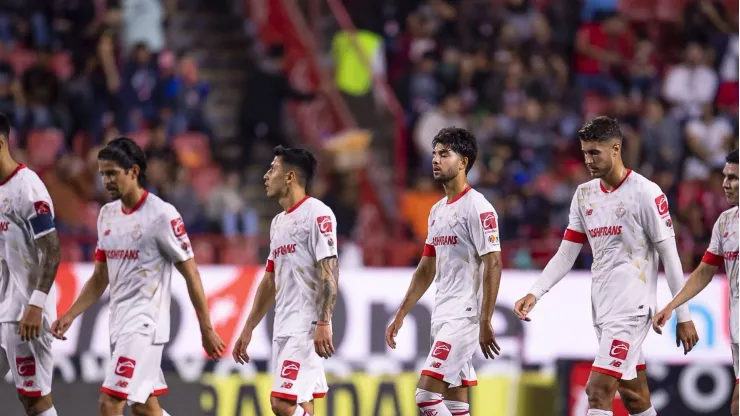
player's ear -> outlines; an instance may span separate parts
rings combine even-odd
[[[138,178],[140,172],[140,168],[138,164],[133,164],[131,168],[129,170],[135,180]]]

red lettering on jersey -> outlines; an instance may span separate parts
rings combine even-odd
[[[282,255],[292,254],[296,252],[296,248],[297,244],[293,243],[294,244],[288,244],[278,247],[277,248],[273,250],[273,258],[277,258]]]
[[[453,245],[457,245],[458,243],[457,236],[437,236],[439,237],[434,237],[432,240],[432,245],[434,246]]]
[[[171,220],[171,226],[176,237],[181,237],[185,235],[186,235],[186,231],[184,223],[182,219],[178,217],[178,218]]]
[[[480,214],[480,219],[484,230],[493,230],[497,228],[497,224],[495,216],[493,212],[486,212]]]
[[[620,235],[622,234],[622,225],[612,226],[598,227],[593,229],[589,229],[589,233],[592,238]]]
[[[22,377],[30,377],[35,376],[36,372],[36,366],[35,359],[32,355],[28,357],[16,357],[16,361],[17,371],[18,375]]]
[[[329,233],[333,231],[333,226],[332,221],[330,216],[319,216],[321,217],[317,217],[317,221],[319,228],[320,232],[323,234]]]
[[[658,212],[661,217],[666,215],[669,213],[669,209],[667,199],[665,195],[661,193],[661,195],[655,198],[655,202]]]
[[[9,229],[9,222],[5,221],[1,221],[0,224],[0,232],[7,232]]]
[[[105,250],[106,259],[113,260],[138,260],[140,252],[139,250],[129,249],[123,250]]]
[[[733,251],[729,252],[725,252],[724,255],[724,259],[730,261],[734,261],[738,260],[738,251]]]
[[[51,213],[51,209],[49,204],[47,202],[43,201],[36,201],[38,202],[34,202],[34,208],[37,215],[38,216],[39,216]]]

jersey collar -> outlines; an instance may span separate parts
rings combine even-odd
[[[453,198],[448,200],[447,203],[447,204],[451,204],[457,201],[462,198],[465,194],[471,190],[472,188],[469,184],[462,192]]]
[[[122,203],[121,205],[121,209],[123,213],[123,214],[128,215],[132,214],[140,208],[147,198],[149,192],[145,190],[141,198],[140,199],[134,206],[131,210],[127,212],[124,207]]]
[[[601,191],[608,194],[610,193],[614,193],[626,180],[630,175],[633,171],[631,169],[627,169],[627,172],[624,177],[613,189],[609,190],[606,189],[600,179],[599,182]]]
[[[19,164],[10,174],[10,175],[1,182],[0,181],[0,186],[4,185],[9,181],[22,169],[26,167],[24,164]]]
[[[293,212],[301,206],[304,202],[310,198],[309,194],[308,196],[307,194],[303,199],[298,202],[292,207],[286,211],[286,214],[289,214]]]

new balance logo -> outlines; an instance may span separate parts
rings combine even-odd
[[[123,380],[119,380],[116,384],[116,387],[125,388],[123,389],[127,388],[128,384],[128,382]]]
[[[610,364],[610,366],[617,368],[620,368],[622,364],[622,362],[618,360],[613,360]]]

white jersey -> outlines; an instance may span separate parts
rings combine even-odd
[[[713,228],[710,244],[702,261],[718,267],[724,262],[725,269],[729,283],[730,327],[731,341],[734,345],[738,343],[738,254],[739,243],[738,236],[738,218],[739,213],[737,205],[720,215]]]
[[[313,323],[318,320],[317,291],[320,276],[319,261],[328,257],[337,256],[336,219],[331,209],[319,200],[308,196],[290,209],[280,213],[272,220],[270,231],[270,251],[266,271],[275,273],[276,289],[276,298],[274,332],[274,337],[308,333]]]
[[[468,317],[479,317],[482,298],[483,266],[481,257],[489,253],[501,251],[499,236],[498,217],[493,207],[482,194],[469,187],[452,199],[444,198],[435,204],[430,211],[428,234],[424,251],[424,256],[436,256],[436,285],[435,304],[432,316],[432,322],[437,322]]]
[[[608,192],[597,178],[579,186],[571,204],[569,222],[564,239],[578,243],[590,242],[593,254],[592,275],[592,309],[594,324],[600,324],[624,317],[645,315],[657,309],[656,295],[659,259],[655,244],[675,236],[666,197],[659,186],[634,171],[628,170],[623,182]]]
[[[38,282],[34,280],[41,276],[39,257],[36,244],[37,239],[55,230],[53,205],[47,189],[37,174],[23,165],[19,165],[17,169],[0,184],[0,322],[17,322],[21,320],[25,309]],[[53,285],[44,306],[43,317],[48,327],[56,318],[56,293]]]
[[[154,344],[169,342],[170,329],[171,279],[173,264],[192,259],[194,254],[181,217],[175,208],[155,195],[146,192],[130,212],[125,212],[119,199],[102,206],[98,220],[98,246],[95,257],[96,261],[105,262],[108,269],[110,297],[110,337],[113,344],[121,336],[129,333],[154,334]]]

